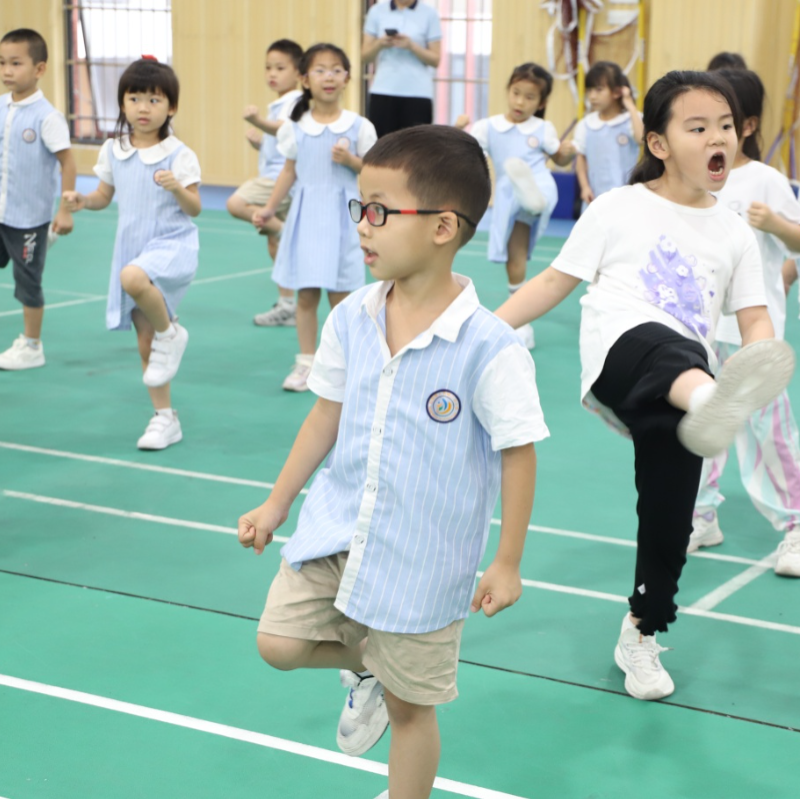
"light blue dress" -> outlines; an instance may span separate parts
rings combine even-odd
[[[95,171],[100,179],[113,185],[118,206],[118,223],[111,272],[106,317],[107,328],[111,330],[126,330],[131,328],[131,313],[135,307],[134,300],[121,288],[120,271],[127,265],[135,265],[144,270],[163,296],[171,318],[175,317],[177,309],[197,270],[199,245],[197,228],[179,205],[173,194],[155,183],[155,174],[162,170],[172,170],[183,185],[199,182],[199,166],[193,153],[173,136],[158,145],[142,150],[121,149],[118,141],[107,142]],[[185,165],[182,170],[178,165],[179,160]]]
[[[518,221],[530,226],[528,253],[529,258],[538,239],[545,230],[558,199],[557,187],[551,173],[546,166],[547,158],[558,150],[560,141],[552,124],[534,116],[520,124],[511,123],[502,114],[477,122],[471,131],[492,159],[496,176],[488,255],[490,261],[504,263],[508,260],[507,246],[514,224]],[[547,206],[540,216],[534,216],[522,209],[513,192],[513,188],[504,168],[505,161],[512,157],[520,158],[529,165],[540,190],[547,200]]]
[[[375,140],[374,128],[368,120],[352,112],[343,111],[339,120],[329,125],[318,124],[307,111],[300,122],[287,121],[279,130],[278,147],[285,157],[296,161],[296,179],[291,207],[283,228],[272,277],[278,285],[290,289],[317,288],[339,292],[350,292],[365,285],[365,266],[356,226],[349,215],[348,200],[359,197],[356,172],[332,160],[332,147],[346,140],[351,154],[362,156]]]
[[[593,112],[578,123],[573,140],[577,150],[586,157],[589,184],[595,197],[615,188],[627,185],[631,173],[639,158],[639,145],[635,139],[630,114],[625,112],[608,121],[601,120],[597,112]]]

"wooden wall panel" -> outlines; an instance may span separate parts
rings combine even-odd
[[[247,127],[242,117],[242,109],[251,102],[263,107],[276,97],[264,84],[263,69],[266,47],[277,38],[292,38],[305,48],[319,41],[329,41],[343,48],[350,58],[353,76],[360,75],[361,3],[357,0],[237,0],[230,2],[215,0],[173,0],[173,63],[181,82],[181,104],[175,123],[176,133],[198,153],[205,183],[235,185],[256,174],[257,154],[243,138]],[[360,111],[360,81],[352,79],[345,97],[345,107]]]

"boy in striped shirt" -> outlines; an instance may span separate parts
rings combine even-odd
[[[338,667],[350,689],[336,737],[341,750],[353,756],[366,752],[391,724],[389,796],[429,797],[441,750],[435,707],[456,698],[456,674],[462,626],[471,609],[491,616],[517,601],[521,593],[519,566],[533,501],[536,463],[534,443],[548,436],[538,399],[533,361],[511,329],[480,305],[472,281],[451,271],[456,252],[470,239],[490,200],[490,179],[484,152],[471,136],[445,126],[419,126],[384,136],[366,156],[359,183],[362,199],[349,202],[369,270],[378,281],[352,294],[329,315],[308,383],[319,398],[303,425],[269,499],[239,519],[239,542],[260,554],[287,517],[292,502],[320,464],[328,458],[312,484],[269,594],[258,630],[260,656],[277,669]],[[502,523],[498,551],[475,589],[475,575],[485,549],[491,518],[502,485]]]

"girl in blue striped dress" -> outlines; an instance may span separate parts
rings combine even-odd
[[[561,167],[569,164],[574,156],[574,149],[570,143],[561,143],[553,124],[544,120],[545,105],[552,90],[553,79],[549,72],[535,63],[525,63],[514,69],[507,85],[507,113],[476,121],[470,131],[492,160],[496,176],[488,255],[490,261],[506,264],[510,295],[520,288],[526,280],[527,263],[538,239],[545,230],[558,199],[556,184],[546,165],[548,157]],[[530,350],[534,345],[533,328],[525,324],[518,332],[524,345]],[[455,125],[464,129],[469,123],[467,116],[460,116]]]
[[[106,315],[106,326],[112,330],[127,330],[135,326],[144,373],[143,380],[148,389],[155,412],[137,446],[145,450],[161,450],[183,439],[177,414],[171,407],[170,382],[177,372],[189,335],[177,322],[176,310],[196,272],[198,256],[198,234],[190,218],[199,215],[201,207],[199,192],[200,170],[196,155],[170,132],[170,123],[178,107],[179,83],[173,69],[150,58],[134,62],[122,74],[118,89],[120,113],[114,138],[103,143],[95,170],[101,181],[96,190],[85,196],[73,191],[63,195],[71,211],[104,209],[116,195],[119,212]]]
[[[340,106],[341,97],[349,80],[350,62],[345,53],[335,45],[322,43],[307,49],[301,63],[303,94],[295,106],[290,118],[278,131],[278,149],[287,159],[268,204],[253,215],[254,226],[261,228],[274,216],[283,199],[294,186],[293,201],[282,233],[272,278],[280,286],[297,291],[297,332],[300,352],[290,373],[283,383],[284,390],[307,391],[307,379],[316,349],[318,327],[317,314],[322,289],[327,290],[331,308],[365,283],[365,266],[357,232],[349,218],[348,201],[358,195],[357,177],[361,169],[362,158],[378,138],[370,121]]]

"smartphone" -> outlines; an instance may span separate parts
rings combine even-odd
[[[384,33],[388,36],[392,37],[397,35],[399,31],[398,30],[398,29],[391,28],[387,28]]]

